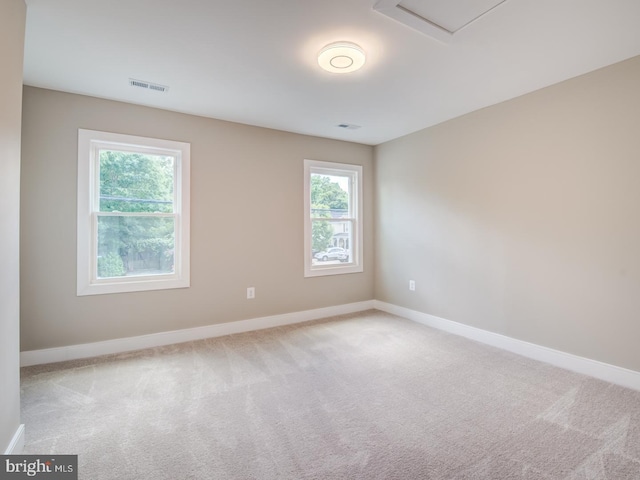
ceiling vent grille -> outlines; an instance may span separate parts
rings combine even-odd
[[[141,80],[129,78],[129,85],[133,87],[141,88],[161,92],[166,92],[170,87]]]
[[[352,124],[342,123],[340,124],[338,124],[337,127],[344,129],[353,130],[361,128],[361,126]]]

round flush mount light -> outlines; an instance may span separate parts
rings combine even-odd
[[[364,64],[366,59],[364,51],[356,44],[349,42],[336,42],[326,46],[318,53],[318,64],[325,70],[332,73],[349,73],[360,69]]]

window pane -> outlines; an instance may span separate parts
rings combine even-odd
[[[120,151],[100,150],[99,162],[100,174],[99,197],[99,211],[114,212],[156,212],[173,213],[174,179],[174,157]]]
[[[310,190],[311,198],[311,217],[342,218],[350,217],[349,200],[350,197],[349,192],[350,176],[330,175],[311,173],[311,180]]]
[[[175,223],[173,217],[98,216],[98,227],[97,278],[105,278],[129,276],[171,274],[174,270],[174,253]]]
[[[319,265],[335,264],[353,261],[352,254],[352,225],[350,221],[336,222],[317,220],[312,222],[312,264]]]

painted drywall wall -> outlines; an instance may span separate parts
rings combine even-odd
[[[20,425],[19,345],[19,215],[20,153],[24,35],[26,16],[26,6],[23,0],[3,0],[0,4],[0,63],[2,71],[0,78],[0,206],[0,266],[0,349],[0,431],[0,453],[5,453]]]
[[[581,356],[640,371],[640,183],[640,56],[504,103],[493,106],[376,147],[376,299]],[[416,281],[416,292],[408,291],[409,279]]]
[[[27,351],[174,330],[369,300],[373,299],[373,211],[373,147],[293,134],[66,93],[26,87],[24,93],[22,200],[22,318],[21,349]],[[90,129],[191,142],[191,288],[184,289],[76,297],[76,184],[78,128]],[[364,273],[318,278],[303,278],[303,162],[305,158],[362,165],[364,169],[365,222]],[[256,299],[246,300],[246,287],[256,287]]]

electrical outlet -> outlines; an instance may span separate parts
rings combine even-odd
[[[255,297],[255,287],[248,287],[247,290],[247,299],[254,299]]]
[[[411,291],[415,291],[416,289],[416,285],[414,280],[409,280],[409,290]]]

